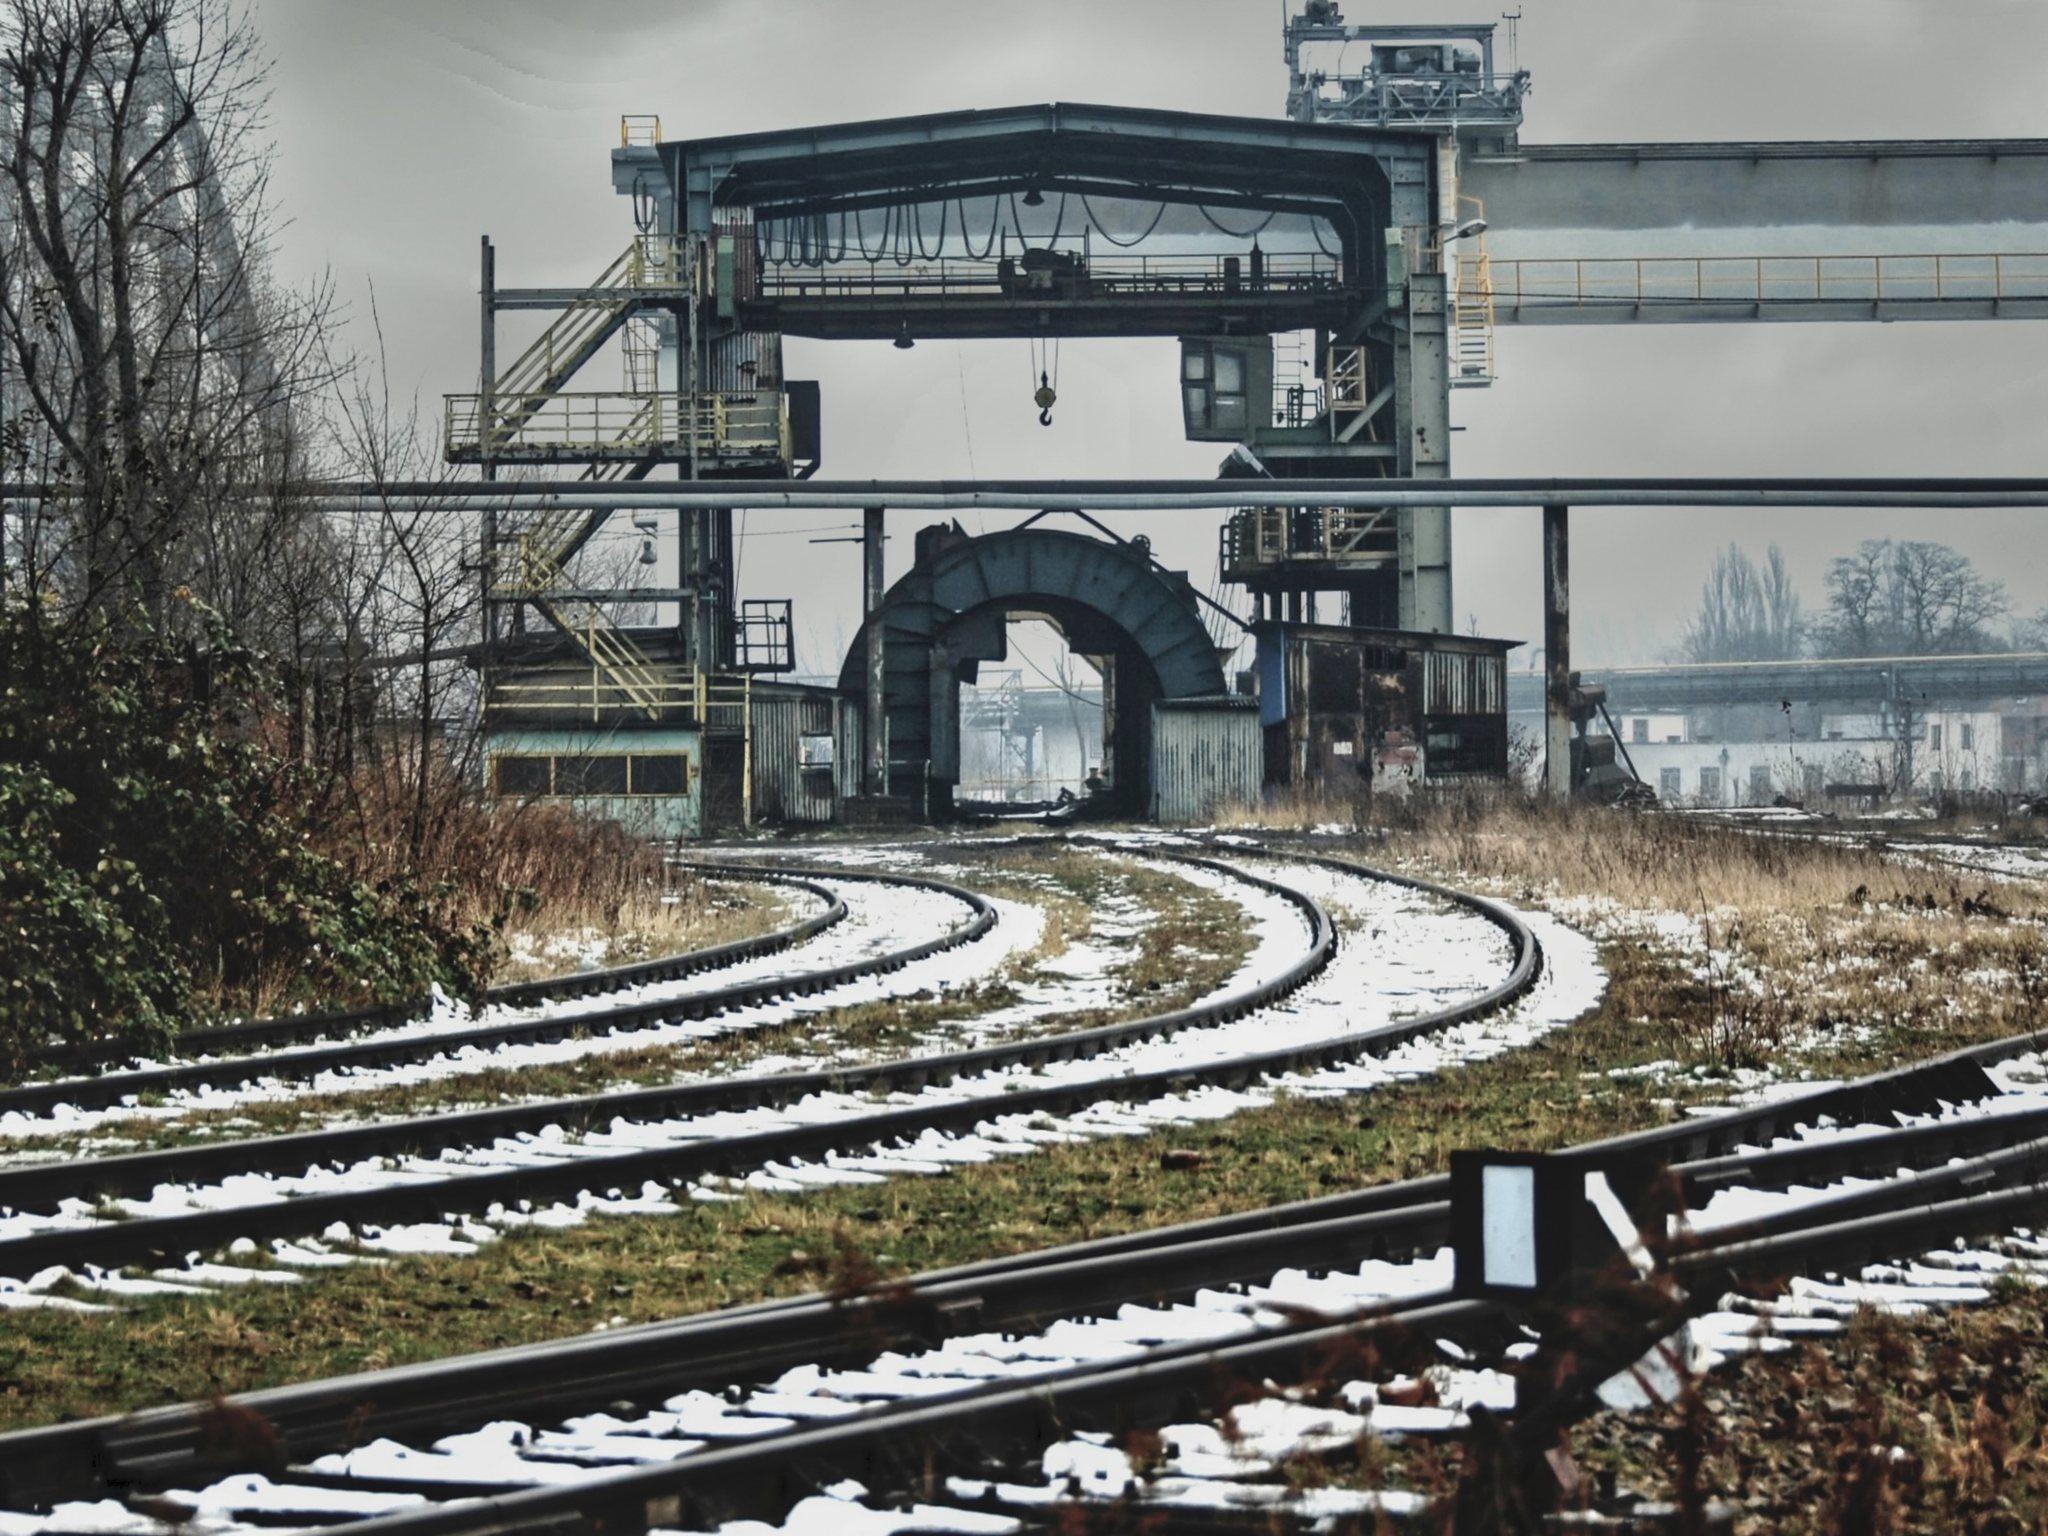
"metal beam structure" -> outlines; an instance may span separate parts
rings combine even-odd
[[[2048,317],[2048,139],[1522,144],[1502,154],[1468,156],[1461,165],[1459,191],[1484,209],[1494,319],[1500,323],[1681,323],[1792,320],[2015,319]]]
[[[863,560],[863,629],[867,656],[863,721],[864,765],[863,781],[867,795],[879,797],[888,793],[889,750],[886,699],[886,643],[882,613],[886,585],[884,555],[885,547],[884,508],[878,505],[863,508],[862,552]]]
[[[1118,335],[1234,338],[1212,372],[1184,373],[1205,394],[1194,436],[1243,443],[1264,473],[1281,477],[1373,471],[1426,478],[1448,469],[1449,295],[1438,222],[1440,145],[1432,132],[1057,103],[663,143],[652,158],[629,146],[614,153],[615,185],[715,252],[720,281],[708,331],[712,348],[750,334],[885,338]],[[1348,586],[1372,589],[1371,619],[1439,630],[1450,626],[1449,510],[1417,506],[1387,521],[1384,567],[1346,572]],[[1271,381],[1273,332],[1309,333],[1314,402],[1296,385],[1293,414],[1276,428]],[[1359,408],[1369,398],[1392,407],[1370,432]],[[1265,218],[1218,219],[1211,207]]]

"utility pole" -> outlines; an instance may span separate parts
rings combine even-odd
[[[884,586],[884,508],[875,506],[863,510],[863,612],[867,667],[864,729],[863,733],[866,793],[876,797],[885,796],[889,791],[884,624],[881,615]]]
[[[1572,730],[1569,595],[1568,506],[1547,504],[1543,509],[1543,561],[1546,713],[1544,789],[1551,798],[1568,799],[1572,794],[1571,753]]]

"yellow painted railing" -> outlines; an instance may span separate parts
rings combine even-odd
[[[644,711],[652,718],[673,713],[712,730],[745,730],[750,707],[752,678],[745,674],[701,671],[681,664],[651,662],[641,655],[628,678],[615,669],[593,664],[590,669],[526,675],[516,680],[493,681],[485,706],[489,712],[513,711],[599,720],[606,711]],[[615,631],[597,643],[603,645],[626,638]]]
[[[570,392],[491,396],[490,446],[496,451],[515,447],[639,454],[657,451],[682,454],[695,449],[704,456],[755,459],[789,458],[790,441],[786,410],[779,390],[686,393]],[[445,397],[444,439],[451,451],[480,450],[488,431],[482,415],[485,397],[475,393]]]

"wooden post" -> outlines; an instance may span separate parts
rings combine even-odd
[[[1567,799],[1572,795],[1571,752],[1572,727],[1569,592],[1568,506],[1547,504],[1543,509],[1544,623],[1546,668],[1545,691],[1545,791],[1554,798]]]

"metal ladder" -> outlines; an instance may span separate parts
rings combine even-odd
[[[1494,290],[1490,257],[1480,243],[1475,255],[1458,257],[1451,306],[1451,387],[1486,387],[1496,379]]]

